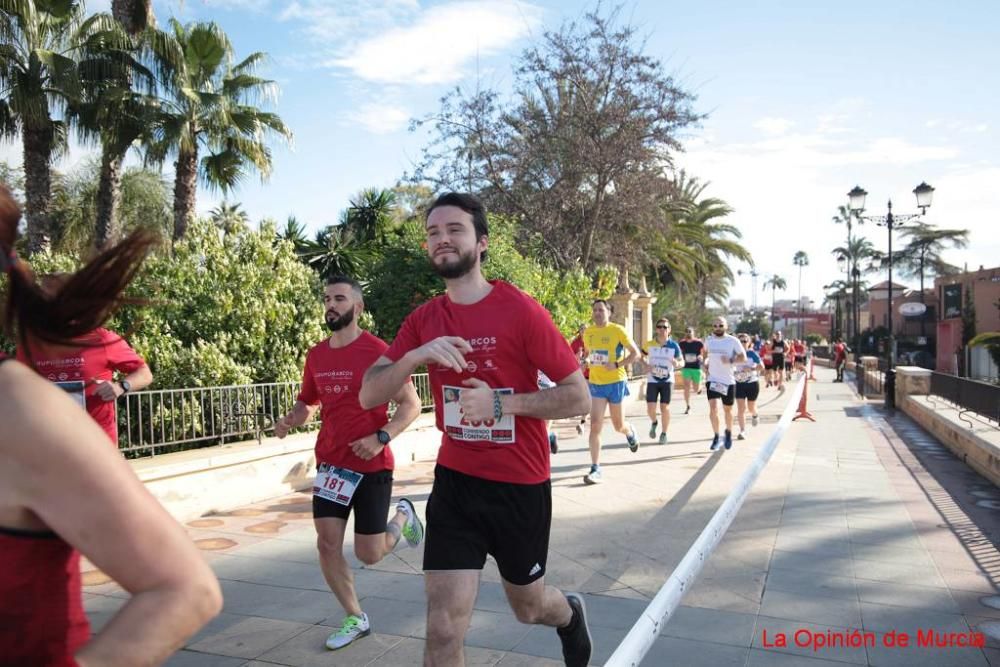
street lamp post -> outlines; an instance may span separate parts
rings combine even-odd
[[[886,227],[888,231],[888,319],[889,337],[887,355],[887,366],[885,391],[887,407],[894,407],[894,386],[895,340],[893,322],[893,294],[892,271],[893,258],[892,249],[892,233],[894,228],[898,229],[907,221],[923,216],[931,205],[934,188],[922,181],[913,191],[917,201],[917,207],[921,209],[920,214],[893,214],[891,200],[888,201],[888,210],[886,216],[867,216],[862,214],[865,209],[865,200],[868,193],[857,185],[848,193],[851,211],[860,220],[867,220]]]

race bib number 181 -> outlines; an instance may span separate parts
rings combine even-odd
[[[364,475],[344,468],[331,467],[326,464],[320,464],[315,478],[313,490],[313,495],[345,506],[349,505],[354,494]]]
[[[463,389],[459,387],[449,386],[442,387],[443,397],[445,433],[452,439],[466,441],[492,442],[498,444],[512,444],[515,440],[515,419],[513,415],[505,415],[498,421],[492,418],[482,421],[468,419],[463,413],[460,402],[460,396]],[[493,389],[502,394],[513,394],[513,390],[509,388]]]

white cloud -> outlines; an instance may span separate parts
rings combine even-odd
[[[373,134],[389,134],[403,129],[411,116],[410,112],[404,108],[371,103],[365,105],[356,111],[349,114],[348,119],[364,127]]]
[[[481,55],[486,56],[499,52],[527,34],[539,18],[537,10],[529,11],[513,3],[481,0],[434,7],[428,10],[412,26],[396,28],[361,43],[349,54],[333,60],[332,64],[348,69],[356,76],[366,80],[384,83],[440,84],[452,82],[464,76],[466,64]]]
[[[422,10],[416,0],[382,0],[365,3],[354,2],[330,3],[313,0],[295,0],[280,15],[280,20],[302,22],[307,35],[321,47],[317,63],[345,71],[368,82],[424,85],[450,83],[465,75],[467,66],[478,57],[500,53],[540,25],[542,10],[531,4],[501,0],[467,0],[438,5]]]
[[[769,117],[765,117],[756,121],[753,125],[753,127],[769,135],[783,135],[795,124],[791,121],[785,118]]]

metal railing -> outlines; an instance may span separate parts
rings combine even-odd
[[[858,391],[861,396],[883,396],[886,373],[888,369],[888,364],[885,359],[879,358],[877,362],[867,361],[861,361],[862,367],[855,370],[858,382]]]
[[[1000,386],[943,373],[931,372],[930,398],[932,402],[938,397],[954,405],[960,409],[958,417],[967,423],[972,427],[973,423],[962,415],[972,413],[986,420],[996,427],[1000,429]]]
[[[254,438],[259,442],[272,430],[277,420],[292,408],[300,389],[300,382],[204,387],[162,390],[149,390],[126,395],[118,404],[118,444],[121,451],[132,458],[205,447]],[[424,410],[433,408],[433,400],[428,375],[420,372],[411,376]],[[297,430],[304,431],[317,428],[321,412],[317,411],[312,420]]]

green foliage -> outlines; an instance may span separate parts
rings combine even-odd
[[[759,335],[765,339],[770,337],[772,330],[771,324],[768,320],[764,311],[756,311],[752,312],[747,312],[741,320],[736,324],[735,333],[746,333],[752,335]]]
[[[808,333],[805,337],[806,342],[810,346],[820,345],[823,341],[823,337],[819,334],[815,333]]]
[[[290,243],[276,241],[276,229],[267,223],[258,231],[245,230],[237,234],[221,234],[210,221],[201,220],[190,226],[185,241],[175,244],[173,255],[162,254],[150,259],[134,283],[132,293],[156,299],[151,305],[126,309],[117,317],[120,330],[135,330],[131,342],[146,357],[157,376],[157,387],[182,387],[300,380],[305,351],[323,337],[319,284],[314,274],[297,261]]]

